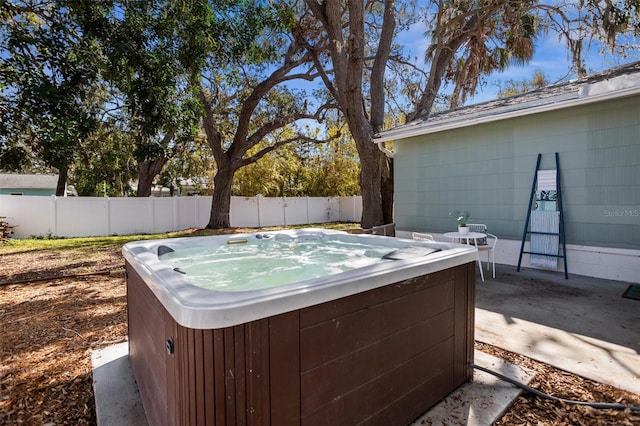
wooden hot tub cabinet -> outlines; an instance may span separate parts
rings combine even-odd
[[[176,323],[132,267],[127,262],[130,360],[150,425],[341,425],[369,424],[390,425],[407,425],[472,376],[474,326],[475,264],[470,263],[336,300],[236,326],[206,330],[186,328]]]

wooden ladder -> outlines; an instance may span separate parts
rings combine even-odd
[[[559,155],[556,151],[555,155],[556,167],[556,180],[557,208],[559,211],[559,232],[538,232],[529,230],[531,213],[534,200],[536,196],[538,173],[540,165],[542,154],[538,154],[533,180],[523,234],[517,269],[519,273],[521,266],[522,257],[524,253],[538,255],[561,258],[564,260],[564,273],[565,279],[568,279],[568,274],[566,253],[565,232],[562,198],[559,159]],[[524,250],[526,238],[531,234],[554,235],[559,236],[559,243],[562,247],[562,254],[552,254],[528,251]]]

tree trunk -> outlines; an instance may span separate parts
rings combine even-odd
[[[381,193],[382,201],[383,219],[385,224],[394,222],[394,213],[393,209],[394,203],[394,180],[393,159],[383,154],[381,157]]]
[[[356,145],[361,161],[360,183],[361,189],[363,211],[361,221],[361,227],[365,229],[384,224],[384,219],[382,206],[381,181],[382,183],[379,156],[385,156],[372,141],[370,126],[364,115],[361,115],[359,121],[357,113],[356,116],[345,114],[351,133]]]
[[[165,157],[163,158],[150,161],[146,160],[138,163],[138,180],[137,197],[150,197],[154,179],[161,171],[168,160],[169,159]]]
[[[328,48],[333,68],[334,79],[332,83],[326,74],[323,79],[328,88],[335,97],[345,118],[359,154],[361,170],[359,178],[363,207],[361,226],[366,229],[384,224],[386,218],[390,223],[392,214],[383,215],[382,174],[383,154],[373,142],[373,133],[381,128],[384,117],[384,74],[393,36],[395,22],[394,1],[385,0],[384,28],[381,34],[371,77],[369,84],[372,92],[371,101],[372,105],[371,118],[367,115],[365,98],[363,94],[363,82],[366,44],[365,35],[365,5],[361,0],[352,0],[345,2],[338,0],[307,0],[307,4],[316,18],[322,23],[329,41]],[[348,26],[344,28],[343,13],[348,13]],[[386,193],[385,200],[392,199],[394,195]]]
[[[230,204],[233,178],[235,171],[228,168],[224,169],[220,168],[217,172],[214,178],[214,188],[210,218],[209,222],[206,227],[210,229],[222,229],[230,227]]]
[[[361,184],[362,200],[362,205],[363,211],[361,221],[361,227],[365,229],[384,224],[384,220],[382,212],[382,200],[380,188],[381,183],[378,163],[374,161],[361,162],[361,167],[360,182],[368,182],[365,184]]]
[[[56,196],[65,196],[66,194],[66,184],[68,176],[68,168],[65,164],[65,166],[61,166],[59,169],[58,179],[56,189]]]

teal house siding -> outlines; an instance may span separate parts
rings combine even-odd
[[[31,174],[4,174],[0,173],[0,195],[10,194],[30,196],[44,196],[55,195],[58,177],[55,175]]]
[[[0,195],[17,194],[21,195],[38,196],[44,196],[55,195],[55,189],[39,188],[0,188]]]
[[[541,169],[555,169],[555,152],[559,152],[567,244],[640,250],[640,96],[633,96],[525,115],[410,137],[396,141],[395,148],[395,220],[398,229],[442,233],[455,230],[456,222],[448,213],[454,210],[468,210],[471,214],[471,222],[487,223],[489,231],[504,239],[520,240],[523,232],[537,155],[542,154]]]

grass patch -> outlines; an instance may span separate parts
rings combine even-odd
[[[98,249],[121,246],[129,242],[142,240],[200,236],[243,233],[262,231],[270,231],[286,229],[317,228],[344,230],[358,228],[360,224],[336,222],[338,223],[327,223],[306,225],[253,228],[197,229],[190,229],[165,233],[111,236],[91,237],[65,238],[55,237],[45,238],[12,239],[0,244],[0,255],[5,254],[47,250],[54,251],[74,251],[80,254]]]

